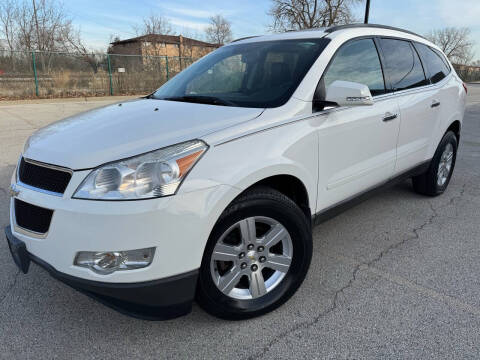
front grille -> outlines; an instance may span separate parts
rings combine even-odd
[[[63,194],[71,178],[71,173],[65,170],[61,170],[45,165],[45,166],[27,161],[26,162],[22,156],[19,166],[18,172],[19,180],[23,183],[30,186],[52,192]]]
[[[24,229],[38,233],[43,234],[49,231],[50,224],[53,213],[53,210],[47,209],[30,204],[17,199],[14,200],[15,210],[15,218],[17,225]]]

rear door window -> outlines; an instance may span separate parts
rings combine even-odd
[[[342,46],[338,51],[323,77],[326,90],[334,81],[338,80],[354,82],[367,85],[370,91],[373,96],[385,93],[385,88],[382,70],[378,54],[374,41],[371,39],[362,39],[349,42]]]
[[[386,77],[388,80],[392,89],[397,91],[414,88],[428,84],[419,56],[413,46],[409,41],[393,39],[380,39],[380,42],[385,62],[384,67]]]
[[[428,73],[429,78],[432,83],[436,83],[442,80],[449,74],[450,70],[447,62],[441,54],[425,45],[424,44],[416,43],[415,46],[418,50],[426,66]]]

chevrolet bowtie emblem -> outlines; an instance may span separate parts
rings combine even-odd
[[[11,184],[9,191],[11,197],[15,197],[19,195],[20,191],[17,188],[15,184]]]

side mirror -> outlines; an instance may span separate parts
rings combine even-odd
[[[358,83],[345,81],[336,80],[327,88],[326,92],[325,101],[329,103],[335,103],[341,106],[357,106],[372,105],[374,104],[372,96],[369,89],[366,85]]]

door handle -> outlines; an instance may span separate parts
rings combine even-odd
[[[440,101],[436,100],[433,100],[431,106],[431,108],[434,108],[440,106]]]
[[[394,114],[387,112],[383,118],[382,120],[385,122],[386,122],[396,119],[398,116],[398,114]]]

